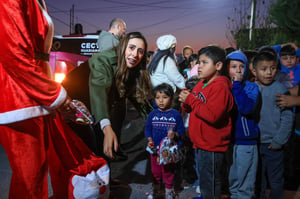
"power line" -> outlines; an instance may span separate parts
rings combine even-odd
[[[196,11],[185,13],[187,12],[180,13],[182,14],[178,13],[176,15],[163,20],[149,25],[146,25],[141,27],[135,28],[139,30],[143,29],[146,29],[153,28],[153,27],[164,23],[178,20],[178,18],[181,18],[189,16],[194,15],[194,14],[199,12],[198,10],[194,10]],[[200,22],[198,21],[190,25],[186,26],[187,25],[183,26],[182,26],[178,28],[174,29],[171,30],[180,30],[190,26],[198,24],[198,25],[203,23],[204,22]],[[217,18],[219,17],[215,17],[213,18],[211,19],[213,20]],[[212,12],[219,12],[216,10],[214,11]],[[231,9],[229,6],[227,9]]]
[[[170,3],[170,1],[157,1],[159,2],[148,1],[148,3],[131,3],[122,1],[110,0],[105,0],[103,1],[108,2],[119,5],[123,5],[137,7],[144,7],[161,8],[166,9],[167,7],[167,9],[182,8],[182,7],[176,6],[163,6],[165,5],[162,5],[167,3],[169,5]],[[185,3],[184,1],[181,2]],[[176,3],[178,3],[177,1]]]
[[[55,13],[56,12],[56,13],[59,12],[69,16],[69,10],[65,11],[66,10],[62,10],[48,3],[47,2],[47,7],[53,8],[54,9],[58,11],[55,11],[48,11],[52,13],[53,12]]]
[[[94,7],[89,9],[85,8],[86,9],[75,9],[75,13],[94,14],[96,11],[98,16],[102,14],[112,13],[112,14],[116,13],[121,14],[119,13],[124,13],[131,12],[135,14],[138,12],[142,12],[143,14],[147,12],[152,12],[154,16],[156,12],[160,12],[167,9],[169,10],[173,10],[173,16],[168,16],[167,18],[163,18],[159,21],[148,25],[144,25],[133,29],[139,30],[144,29],[149,29],[162,24],[167,23],[178,20],[184,17],[190,16],[196,13],[201,13],[201,15],[207,15],[207,12],[212,12],[206,7],[211,7],[206,4],[204,5],[201,4],[200,10],[194,3],[183,1],[168,1],[168,2],[160,0],[155,2],[151,1],[147,1],[146,3],[134,3],[124,2],[116,0],[102,0],[98,2],[106,3],[105,7],[97,8]],[[50,13],[61,13],[68,16],[68,11],[60,9],[50,4],[51,5],[47,4],[53,9]],[[98,29],[100,27],[90,22],[92,21],[83,20],[82,18],[76,17],[76,21],[77,20],[87,25],[94,28]],[[187,26],[185,22],[183,23],[179,23],[179,25],[184,25],[180,27],[176,24],[176,29],[173,29],[177,31],[188,27],[194,25],[194,23]],[[213,7],[213,12],[218,12],[219,6],[217,5]],[[224,9],[231,8],[232,10],[232,5],[227,4]],[[67,26],[68,25],[60,20],[60,22]],[[195,24],[201,24],[203,22],[196,22]],[[199,19],[201,16],[196,16],[195,18]],[[60,19],[54,18],[58,21]],[[171,4],[175,2],[177,4]],[[177,11],[178,8],[181,11]],[[224,10],[223,6],[221,9]],[[164,4],[168,3],[168,5]]]
[[[197,22],[187,25],[175,28],[168,31],[164,31],[153,34],[154,35],[158,35],[167,34],[171,32],[174,33],[177,31],[178,31],[189,28],[196,25],[202,25],[204,24],[212,21],[218,19],[218,17],[214,17],[210,19],[209,19],[199,22]]]
[[[47,6],[53,9],[56,9],[53,11],[48,11],[51,13],[61,13],[69,17],[70,17],[70,10],[67,11],[63,10],[62,10],[50,4],[47,4]],[[79,18],[80,17],[76,17],[77,20],[80,21],[81,21],[90,26],[96,28],[98,28],[98,26],[87,21]],[[70,27],[70,25],[58,18],[53,16],[52,14],[51,16],[52,18],[67,26],[68,27]],[[75,10],[76,12],[78,11],[76,10]]]
[[[104,7],[96,7],[98,8],[93,7],[93,8],[80,9],[77,11],[84,13],[92,13],[96,12],[100,14],[103,13],[113,13],[117,12],[120,13],[120,12],[124,13],[131,12],[156,11],[168,9],[177,9],[186,10],[191,9],[194,7],[179,6],[181,5],[170,6],[170,2],[162,1],[158,1],[156,2],[150,1],[147,3],[133,3],[120,1],[110,0],[105,0],[101,2],[107,2],[113,4],[111,5],[107,5]],[[154,7],[157,10],[153,10]],[[101,10],[101,13],[99,13],[99,10]],[[180,2],[176,2],[174,3],[178,3]],[[167,5],[164,4],[168,3],[167,4]],[[186,2],[181,2],[184,3]]]
[[[70,27],[68,26],[70,25],[65,22],[61,20],[60,19],[53,16],[51,16],[51,18],[56,20],[68,27]]]
[[[158,25],[168,22],[172,21],[177,20],[178,14],[177,12],[177,14],[161,21],[148,25],[147,25],[140,27],[136,28],[140,30],[142,29],[146,29],[151,28]],[[195,13],[196,11],[195,12],[191,12],[187,14],[180,15],[178,16],[183,17],[191,15]]]

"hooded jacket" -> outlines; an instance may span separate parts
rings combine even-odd
[[[255,83],[247,81],[242,82],[240,81],[234,81],[232,87],[232,92],[234,99],[235,103],[235,107],[232,115],[233,123],[233,133],[232,137],[235,144],[244,145],[253,145],[257,144],[259,136],[258,120],[260,108],[260,95],[258,86]],[[236,60],[242,62],[244,65],[244,77],[245,79],[246,70],[248,62],[247,63],[247,58],[242,51],[237,50],[227,55],[226,59],[229,61],[232,60]]]
[[[209,151],[216,152],[225,152],[227,149],[230,142],[230,137],[232,126],[231,115],[231,111],[233,107],[234,103],[232,95],[230,88],[231,84],[230,80],[224,76],[220,76],[215,79],[206,86],[204,87],[203,81],[201,81],[196,85],[192,91],[187,97],[184,104],[183,103],[183,108],[186,112],[190,112],[189,130],[190,138],[193,143],[194,148],[198,148]]]
[[[239,81],[233,81],[232,91],[235,102],[236,111],[233,112],[233,122],[234,126],[233,133],[233,139],[235,144],[244,145],[252,145],[257,144],[259,137],[259,133],[258,120],[260,108],[260,96],[258,87],[255,83],[247,81],[243,83]]]

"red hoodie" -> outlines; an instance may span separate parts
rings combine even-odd
[[[224,76],[220,76],[215,79],[206,86],[205,87],[203,81],[200,81],[194,88],[191,93],[187,97],[185,102],[183,105],[183,110],[190,112],[189,129],[189,133],[191,141],[193,142],[194,148],[198,148],[209,151],[218,152],[224,152],[227,150],[230,140],[230,135],[232,126],[231,117],[230,118],[231,113],[234,103],[233,97],[231,91],[231,83],[229,79]]]

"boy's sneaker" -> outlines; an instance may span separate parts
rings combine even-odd
[[[154,199],[153,194],[151,192],[147,197],[147,199]]]
[[[147,199],[160,199],[164,197],[162,197],[163,193],[163,189],[162,191],[161,188],[162,184],[152,184],[152,189],[151,193],[147,196]]]
[[[201,193],[200,188],[200,186],[197,186],[196,189],[196,193]]]
[[[182,186],[184,190],[188,189],[192,187],[192,184],[189,183],[185,180],[183,180],[181,184],[181,186]]]
[[[174,193],[172,192],[168,192],[170,193],[166,193],[166,199],[175,199]]]
[[[161,193],[155,193],[151,192],[147,197],[147,199],[164,199],[164,194],[160,192]]]
[[[175,199],[180,197],[175,193],[173,189],[166,189],[165,194],[165,198],[168,199]]]

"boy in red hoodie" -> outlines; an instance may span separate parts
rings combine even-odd
[[[231,83],[228,77],[228,72],[224,63],[225,61],[225,52],[222,48],[215,46],[208,46],[199,50],[199,60],[200,64],[198,70],[198,75],[201,80],[194,88],[191,93],[184,89],[179,96],[179,100],[183,103],[182,107],[186,112],[190,112],[189,128],[190,138],[193,143],[194,148],[197,150],[197,156],[195,157],[199,163],[198,169],[201,177],[200,184],[201,193],[204,198],[219,198],[221,194],[221,182],[222,180],[221,169],[224,158],[225,151],[226,151],[230,142],[230,135],[232,126],[230,117],[234,102],[230,88],[231,87]]]

